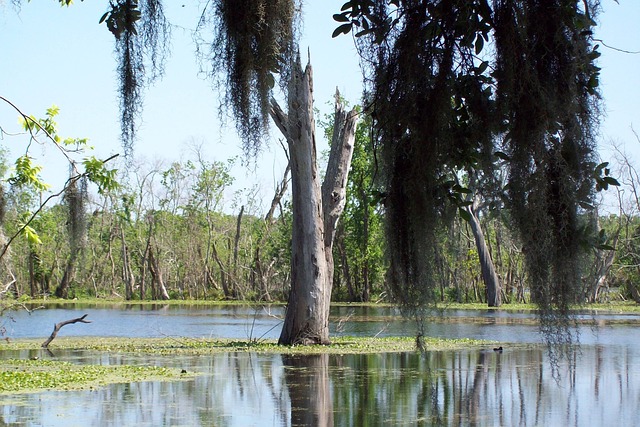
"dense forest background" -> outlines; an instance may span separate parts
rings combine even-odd
[[[182,160],[167,164],[136,161],[117,165],[119,187],[101,193],[81,179],[42,209],[26,230],[22,227],[26,217],[39,208],[47,192],[18,182],[6,187],[4,219],[1,225],[5,240],[15,237],[2,257],[2,293],[14,296],[80,298],[84,297],[119,298],[130,300],[185,299],[271,301],[285,301],[290,287],[291,211],[289,200],[289,169],[285,170],[270,202],[262,203],[251,188],[231,194],[234,178],[230,172],[234,160],[206,159],[200,147],[194,144]],[[371,142],[370,119],[364,118],[358,130],[347,195],[347,206],[341,220],[334,249],[335,270],[333,301],[376,302],[390,301],[385,275],[387,267],[383,231],[384,193],[377,183],[377,154]],[[640,282],[640,207],[637,168],[624,152],[614,149],[617,155],[607,167],[622,185],[607,189],[607,208],[595,209],[585,223],[597,230],[598,242],[584,242],[591,248],[583,266],[583,300],[575,302],[601,302],[619,299],[638,299],[637,287]],[[467,215],[459,215],[451,228],[438,230],[437,276],[439,281],[438,297],[441,302],[487,302],[476,243]],[[498,204],[476,200],[474,206],[500,282],[503,303],[529,302],[529,295],[521,245],[510,225],[509,211]],[[16,172],[10,168],[8,154],[3,152],[0,171],[3,182],[11,182]],[[327,118],[318,120],[326,131],[331,128]]]

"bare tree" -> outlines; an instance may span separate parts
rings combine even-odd
[[[344,208],[347,178],[354,144],[357,114],[355,110],[346,113],[337,95],[334,122],[334,133],[327,171],[322,188],[316,162],[315,124],[313,106],[312,68],[309,63],[303,71],[298,57],[292,73],[288,91],[289,105],[287,116],[274,99],[271,103],[271,117],[287,140],[290,156],[292,179],[293,228],[292,235],[291,286],[285,320],[279,340],[279,344],[329,344],[329,327],[328,322],[333,274],[333,259],[332,250],[337,222]]]

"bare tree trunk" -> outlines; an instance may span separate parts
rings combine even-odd
[[[148,256],[148,260],[149,268],[156,293],[154,294],[154,298],[159,299],[166,300],[170,299],[164,283],[162,272],[160,268],[157,260],[153,252],[153,250],[150,246]]]
[[[55,293],[56,297],[64,299],[68,298],[68,292],[70,283],[73,279],[75,268],[76,254],[72,253],[69,258],[66,264],[63,276],[59,284],[56,288]]]
[[[238,274],[238,267],[237,269],[238,261],[239,244],[241,229],[241,223],[244,211],[244,204],[241,208],[237,218],[236,231],[234,240],[233,257],[233,272],[236,283],[239,279]]]
[[[322,198],[316,160],[316,147],[312,92],[312,70],[308,64],[304,73],[298,65],[293,68],[289,90],[289,115],[288,120],[281,110],[275,115],[278,126],[282,125],[288,143],[292,167],[292,199],[293,221],[292,238],[291,283],[285,320],[279,340],[279,344],[329,344],[329,327],[328,323],[331,282],[329,280],[324,244],[324,232]]]
[[[340,255],[342,266],[343,275],[345,283],[349,297],[349,302],[357,302],[357,297],[353,285],[347,253],[344,243],[344,241],[342,238],[338,243],[338,251]]]
[[[226,269],[223,263],[218,254],[215,242],[212,241],[211,244],[212,254],[220,270],[221,285],[226,299],[232,297],[227,281],[227,274]]]
[[[328,322],[333,273],[332,247],[337,223],[344,207],[344,196],[355,135],[357,112],[345,113],[337,98],[333,141],[324,184],[321,189],[316,160],[316,149],[313,101],[312,68],[308,63],[304,72],[298,60],[294,67],[289,88],[289,116],[285,114],[275,100],[272,100],[271,117],[286,138],[289,148],[292,173],[292,198],[293,220],[292,241],[291,284],[285,320],[279,341],[283,345],[300,344],[326,344],[330,342]]]
[[[597,249],[595,257],[596,269],[593,280],[592,286],[588,296],[589,302],[596,303],[599,298],[601,289],[607,287],[607,278],[613,264],[616,254],[615,250],[605,250]],[[618,237],[616,234],[613,246],[615,247]]]
[[[147,289],[146,283],[148,259],[151,248],[151,239],[154,232],[155,220],[155,211],[148,212],[147,219],[149,223],[147,233],[147,237],[144,250],[141,255],[140,264],[140,279],[139,288],[140,300],[145,300],[146,298]],[[155,297],[155,289],[154,292],[154,299]]]
[[[607,278],[615,259],[617,245],[622,227],[622,215],[620,214],[617,228],[611,239],[610,245],[612,249],[596,249],[594,259],[594,269],[592,273],[589,277],[590,281],[587,297],[589,302],[594,303],[598,301],[601,289],[607,287]],[[600,223],[597,209],[594,214],[595,218],[595,228],[600,231]]]
[[[36,268],[36,264],[39,263],[39,257],[35,250],[31,249],[30,248],[28,261],[29,271],[30,295],[33,299],[36,297],[40,287],[37,279]]]
[[[630,282],[628,282],[628,287],[634,301],[638,304],[640,304],[640,293],[636,288],[634,284]]]
[[[474,237],[475,241],[482,273],[483,280],[485,284],[487,293],[487,302],[489,307],[499,307],[501,304],[501,296],[500,283],[483,233],[477,216],[475,211],[477,205],[474,201],[473,207],[469,207],[468,212],[470,217],[469,221]]]
[[[274,216],[276,208],[280,205],[281,200],[284,196],[288,188],[289,180],[289,176],[291,169],[291,162],[289,161],[285,169],[282,180],[277,187],[268,212],[265,216],[265,222],[269,227],[274,221]]]
[[[328,163],[324,181],[322,185],[322,196],[323,208],[325,252],[329,277],[329,284],[332,285],[334,272],[333,245],[337,229],[337,225],[346,203],[346,189],[349,171],[353,154],[357,119],[357,114],[355,110],[349,112],[345,111],[340,101],[340,94],[336,88],[335,103],[334,126]]]
[[[125,300],[129,301],[132,299],[133,289],[135,282],[135,278],[132,271],[130,263],[129,250],[127,246],[124,231],[124,230],[121,226],[121,232],[122,260],[123,264],[122,269],[122,276],[125,287]]]
[[[256,246],[254,260],[254,268],[261,291],[260,299],[267,301],[271,301],[270,291],[269,290],[267,272],[262,265],[261,250],[265,240],[268,238],[271,227],[275,222],[274,217],[276,208],[280,205],[281,200],[286,193],[289,182],[289,176],[291,169],[291,162],[289,161],[285,169],[281,182],[277,185],[274,196],[272,200],[270,208],[264,219],[265,229]],[[283,147],[288,157],[287,149]]]
[[[48,346],[55,338],[62,327],[70,324],[79,323],[77,322],[86,323],[91,323],[91,321],[85,320],[88,314],[84,314],[84,315],[78,318],[72,319],[66,321],[60,322],[54,325],[54,329],[52,333],[47,340],[44,341],[41,346],[43,348],[48,348]]]
[[[365,255],[363,260],[362,273],[362,282],[363,286],[362,293],[362,302],[370,302],[370,297],[371,285],[369,275],[370,270],[369,237],[369,228],[370,218],[369,209],[365,209],[363,220],[363,236],[364,246],[362,249]],[[367,200],[367,199],[361,184],[361,189],[360,200]]]

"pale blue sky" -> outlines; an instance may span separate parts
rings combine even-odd
[[[53,0],[41,0],[25,3],[18,15],[8,0],[0,0],[0,95],[9,99],[27,113],[42,116],[46,108],[56,103],[62,111],[58,119],[62,136],[88,137],[101,158],[120,151],[117,91],[112,35],[97,21],[104,12],[104,1],[77,1],[71,8],[62,8]],[[242,154],[231,119],[228,128],[222,128],[217,117],[218,99],[208,80],[198,77],[194,48],[189,30],[173,29],[172,54],[167,65],[165,78],[146,91],[143,117],[134,154],[149,159],[177,160],[185,154],[189,140],[201,141],[210,160],[222,160]],[[306,61],[306,49],[310,49],[313,68],[316,107],[327,113],[331,111],[328,105],[337,86],[350,102],[357,103],[361,93],[361,75],[350,35],[331,40],[331,33],[336,26],[332,17],[346,0],[306,0],[303,35],[300,45]],[[630,128],[632,124],[640,129],[640,55],[625,54],[602,47],[600,65],[603,69],[601,82],[606,112],[602,129],[602,147],[611,139],[625,143],[636,159],[640,151],[640,143],[636,142]],[[640,51],[640,0],[602,1],[604,9],[597,34],[606,44],[630,51]],[[271,197],[273,184],[280,177],[285,164],[279,144],[271,142],[269,148],[257,160],[254,172],[237,165],[233,172],[240,186],[247,186],[259,181],[265,198]],[[188,29],[194,29],[203,1],[165,1],[168,16],[173,23]],[[62,163],[51,162],[55,154],[48,150],[41,162],[48,170],[43,176],[50,181],[66,177],[67,170]],[[0,105],[0,123],[8,130],[16,130],[16,115],[4,105]],[[13,145],[21,143],[13,137],[0,143]],[[271,135],[279,137],[275,128]]]

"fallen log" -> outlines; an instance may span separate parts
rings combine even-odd
[[[52,333],[48,339],[40,346],[46,349],[53,340],[57,335],[57,334],[63,326],[79,322],[84,323],[91,323],[91,321],[85,320],[87,313],[81,317],[60,322],[55,325]]]

